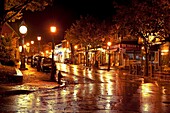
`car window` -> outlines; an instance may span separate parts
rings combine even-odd
[[[44,59],[44,63],[51,63],[52,60],[50,59]]]

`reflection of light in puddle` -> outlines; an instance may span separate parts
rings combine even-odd
[[[75,98],[76,100],[77,98],[78,90],[75,89],[73,95]]]
[[[141,103],[142,101],[141,105],[141,109],[145,112],[151,112],[153,109],[154,111],[153,106],[155,105],[157,104],[152,105],[154,104],[151,103],[153,103],[157,100],[154,99],[159,99],[157,97],[158,95],[154,93],[157,89],[157,85],[156,85],[153,83],[145,83],[141,85],[141,97],[142,95]]]
[[[62,90],[61,93],[61,95],[66,96],[68,93],[68,91],[64,90]]]
[[[73,67],[73,73],[74,75],[78,75],[78,71],[77,67]]]
[[[113,74],[111,73],[104,73],[106,74],[101,74],[100,76],[100,80],[101,82],[105,82],[109,83],[109,84],[113,82],[112,80],[113,78]]]
[[[110,100],[106,100],[108,101],[106,104],[105,110],[106,109],[111,109]]]
[[[88,78],[93,79],[93,77],[91,73],[86,74],[88,75]]]
[[[162,93],[165,94],[166,94],[166,90],[164,86],[162,86]]]
[[[114,82],[110,80],[114,77],[108,76],[106,80],[106,83],[107,81],[110,85],[111,84],[113,83]]]
[[[143,109],[143,111],[149,111],[149,105],[148,104],[144,104]]]
[[[26,108],[30,109],[28,108],[32,106],[29,106],[33,104],[34,97],[35,98],[33,94],[28,94],[30,95],[22,95],[18,96],[16,103],[17,104],[20,106],[24,107],[28,107]]]
[[[147,83],[149,84],[142,84],[142,88],[141,86],[142,90],[143,91],[141,91],[143,96],[145,97],[150,96],[148,95],[152,92],[151,89],[151,84]]]
[[[100,76],[100,81],[103,82],[104,82],[104,80],[103,76]]]
[[[94,89],[94,84],[89,84],[89,93],[92,94]]]
[[[113,90],[113,83],[110,82],[106,87],[107,89],[108,95],[113,95],[112,88]]]
[[[104,91],[105,87],[104,86],[106,85],[102,84],[100,85],[102,90],[100,90],[100,94],[104,95]]]
[[[73,79],[75,83],[78,83],[78,80],[77,76],[73,76]]]

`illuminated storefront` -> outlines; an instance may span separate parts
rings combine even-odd
[[[111,58],[112,56],[111,61],[113,66],[121,66],[125,67],[130,65],[128,64],[132,61],[140,61],[141,57],[140,47],[139,45],[129,44],[118,44],[111,46],[111,51],[112,55]]]
[[[169,47],[170,43],[168,42],[164,44],[163,44],[160,49],[161,56],[160,61],[160,65],[163,66],[170,66],[169,64],[170,56],[169,50],[170,48]]]

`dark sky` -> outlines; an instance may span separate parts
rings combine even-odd
[[[49,42],[51,41],[50,26],[54,23],[55,23],[58,29],[58,31],[57,35],[55,39],[55,43],[60,43],[63,38],[64,40],[64,34],[66,29],[68,29],[71,25],[71,24],[75,22],[76,19],[79,19],[80,15],[86,15],[88,14],[100,19],[111,19],[111,18],[114,13],[113,5],[112,4],[112,0],[54,0],[54,4],[51,6],[45,7],[47,8],[43,11],[33,12],[26,11],[28,12],[24,13],[24,20],[26,23],[28,27],[28,34],[25,40],[27,41],[31,41],[32,40],[37,41],[37,38],[35,38],[39,35],[42,36],[42,42],[45,43]]]

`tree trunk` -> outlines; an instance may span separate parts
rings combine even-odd
[[[89,66],[88,53],[88,47],[89,46],[85,47],[85,52],[86,62],[86,66]]]
[[[149,66],[148,67],[149,63],[149,54],[148,49],[145,44],[145,54],[146,52],[145,56],[146,60],[145,58],[144,69],[144,76],[148,76],[149,74],[149,68],[148,70]]]
[[[149,65],[148,67],[149,63],[149,53],[148,46],[146,38],[143,34],[144,33],[139,32],[140,37],[143,38],[143,43],[142,43],[144,47],[145,52],[145,56],[144,69],[144,74],[143,72],[144,76],[148,76],[149,74]]]
[[[71,62],[72,60],[74,65],[75,61],[75,57],[74,52],[75,54],[74,50],[73,45],[74,44],[70,43],[71,53]]]

